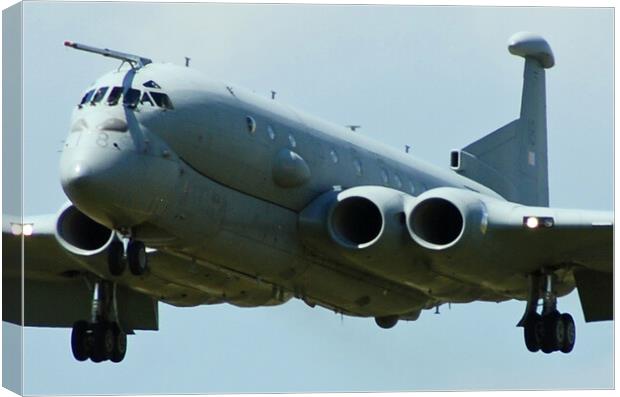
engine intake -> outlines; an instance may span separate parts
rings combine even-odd
[[[352,247],[361,248],[372,244],[382,233],[384,221],[382,213],[378,206],[368,198],[357,196],[353,196],[344,199],[336,204],[333,208],[329,217],[329,230],[332,237],[343,245]]]
[[[409,223],[415,240],[422,245],[429,243],[435,246],[430,248],[442,248],[451,244],[459,238],[463,232],[465,223],[463,215],[457,206],[448,200],[441,198],[430,198],[420,202],[414,207],[409,216]]]
[[[69,205],[61,210],[56,225],[56,238],[63,247],[74,254],[88,256],[97,254],[105,250],[114,238],[114,232],[106,227],[93,220],[80,211],[74,205]]]

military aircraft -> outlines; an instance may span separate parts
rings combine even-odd
[[[570,353],[577,335],[571,314],[559,312],[556,299],[577,288],[586,321],[613,320],[612,213],[549,208],[545,82],[545,72],[556,63],[551,48],[541,36],[519,32],[509,39],[508,51],[526,60],[520,117],[462,149],[450,152],[450,169],[442,169],[352,132],[350,126],[338,126],[229,84],[211,80],[190,67],[156,63],[145,57],[65,41],[66,46],[123,61],[119,68],[97,79],[75,107],[61,157],[61,184],[70,201],[55,214],[27,218],[3,216],[3,320],[26,326],[72,327],[71,348],[76,360],[122,362],[126,352],[128,334],[158,328],[158,301],[181,307],[225,303],[246,307],[280,305],[293,297],[349,316],[372,317],[381,328],[392,328],[400,320],[416,320],[422,311],[444,304],[517,299],[527,302],[518,326],[523,327],[527,350]]]

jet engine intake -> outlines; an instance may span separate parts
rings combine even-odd
[[[73,205],[69,205],[62,208],[58,215],[55,227],[55,232],[56,238],[61,245],[70,252],[77,255],[86,256],[91,256],[103,252],[113,240],[115,236],[113,231],[91,219]]]
[[[418,201],[410,210],[407,217],[407,225],[411,238],[423,247],[434,250],[441,250],[446,249],[456,244],[463,239],[465,235],[473,237],[479,234],[484,234],[488,221],[488,216],[484,198],[477,193],[461,189],[449,188],[438,188],[427,191],[418,197]]]
[[[330,247],[338,251],[343,249],[347,252],[364,250],[368,254],[367,250],[371,247],[381,250],[395,247],[405,242],[401,236],[406,236],[404,203],[410,196],[393,189],[377,186],[360,186],[341,191],[330,191],[318,197],[299,214],[299,225],[301,234],[305,242],[324,251]]]
[[[342,201],[336,202],[331,211],[328,226],[332,239],[344,246],[357,247],[361,248],[371,245],[382,233],[384,222],[382,211],[373,201],[365,197],[359,196],[353,196],[342,199]]]
[[[423,240],[438,246],[443,246],[448,245],[458,239],[462,233],[465,225],[463,216],[457,206],[449,200],[437,197],[424,200],[414,207],[410,216],[411,228],[414,235]]]

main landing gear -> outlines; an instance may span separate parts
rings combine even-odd
[[[119,324],[115,309],[115,289],[112,283],[105,281],[97,281],[94,286],[93,297],[90,321],[81,320],[74,323],[71,336],[71,344],[73,356],[79,361],[85,361],[89,359],[94,362],[100,362],[108,360],[115,362],[121,362],[125,356],[127,347],[127,335]]]
[[[524,338],[527,349],[532,352],[542,351],[547,354],[556,351],[568,353],[573,349],[576,338],[576,330],[574,321],[571,315],[566,313],[561,314],[557,309],[557,297],[554,289],[555,275],[551,274],[530,276],[530,292],[525,313],[518,325],[524,327]],[[542,314],[537,313],[537,303],[542,296],[543,302]]]
[[[144,243],[132,239],[127,242],[126,251],[123,241],[117,240],[113,241],[108,248],[108,266],[110,274],[114,276],[121,276],[125,270],[126,264],[128,264],[130,272],[134,275],[138,276],[142,275],[147,271],[148,263],[148,259]]]

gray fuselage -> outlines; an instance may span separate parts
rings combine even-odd
[[[158,284],[137,279],[124,279],[130,285],[162,300],[181,305],[208,303],[216,293],[220,301],[246,306],[281,303],[293,296],[351,315],[367,316],[396,315],[414,320],[421,310],[444,302],[497,301],[526,296],[525,268],[479,274],[485,263],[472,263],[462,277],[442,272],[432,264],[448,260],[414,253],[420,250],[412,240],[389,259],[396,270],[391,277],[367,271],[345,255],[340,258],[324,254],[321,250],[305,245],[299,235],[299,213],[322,193],[359,186],[384,186],[414,197],[425,191],[442,186],[464,189],[499,199],[499,195],[484,186],[448,170],[439,169],[342,127],[314,118],[274,101],[210,80],[194,70],[166,64],[149,64],[142,68],[119,70],[100,77],[91,88],[95,93],[73,112],[71,130],[61,158],[62,185],[75,206],[108,228],[130,232],[151,247],[188,259],[193,265],[185,269],[152,269],[162,281]],[[206,274],[215,274],[246,281],[245,288],[213,289]],[[168,281],[202,293],[166,297],[157,289]],[[139,90],[139,100],[124,104],[122,95],[116,102],[108,100],[114,87]],[[565,294],[573,285],[559,283],[559,290]],[[95,91],[108,86],[99,99]],[[477,277],[467,278],[468,271]]]

